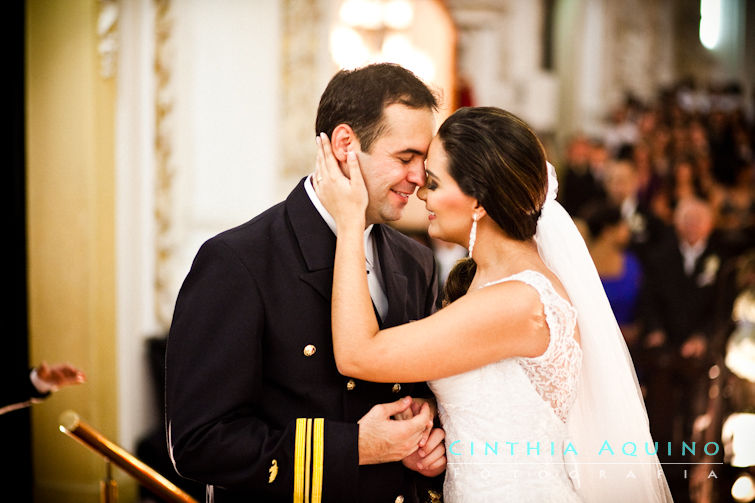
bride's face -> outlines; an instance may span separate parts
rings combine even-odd
[[[426,172],[427,180],[424,186],[418,190],[417,196],[424,201],[429,214],[429,220],[428,233],[431,237],[467,246],[474,211],[476,203],[476,199],[463,193],[448,171],[449,160],[440,139],[436,136],[431,142],[426,163]]]

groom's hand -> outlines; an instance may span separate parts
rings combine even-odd
[[[445,432],[440,428],[433,428],[424,446],[402,460],[402,462],[406,467],[419,473],[427,477],[434,477],[441,474],[445,470],[447,461],[444,442]]]
[[[419,413],[421,409],[423,404],[426,403],[430,406],[430,412],[434,418],[437,411],[437,407],[436,403],[434,399],[420,398],[413,398],[411,406],[402,412],[393,416],[394,419],[401,420],[410,419]]]
[[[395,421],[390,417],[401,413],[410,408],[412,401],[411,397],[405,397],[395,402],[375,405],[369,412],[358,421],[359,427],[358,447],[359,451],[359,465],[374,464],[401,460],[416,451],[420,442],[432,426],[433,419],[429,406],[425,403],[416,415],[410,419],[399,421]]]

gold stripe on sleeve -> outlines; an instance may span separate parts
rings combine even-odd
[[[293,503],[303,503],[304,499],[304,467],[306,424],[307,418],[297,418],[296,422],[294,460],[294,476],[293,499]]]
[[[310,503],[310,483],[311,461],[312,426],[312,418],[306,418],[306,444],[304,468],[304,503]]]
[[[323,467],[324,445],[324,418],[314,418],[313,449],[313,460],[312,497],[311,503],[321,503],[322,497]]]

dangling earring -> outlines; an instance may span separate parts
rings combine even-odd
[[[477,224],[479,217],[477,213],[473,213],[473,222],[470,233],[468,250],[469,252],[468,258],[472,258],[472,255],[476,239]]]

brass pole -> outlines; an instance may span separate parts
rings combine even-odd
[[[106,458],[105,463],[106,472],[105,477],[100,483],[100,503],[118,503],[118,488],[117,481],[112,478],[112,469],[110,460]]]
[[[142,485],[166,501],[172,503],[197,503],[197,501],[147,465],[121,447],[110,441],[96,430],[81,420],[77,413],[71,410],[62,413],[59,419],[59,430],[68,435],[106,458],[137,480]]]

